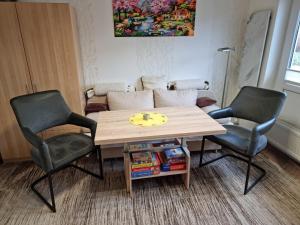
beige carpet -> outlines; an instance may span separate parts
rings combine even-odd
[[[179,176],[142,180],[133,182],[133,190],[134,194],[131,199],[127,194],[125,188],[125,183],[122,170],[123,165],[122,160],[105,161],[105,180],[99,180],[71,168],[57,173],[53,180],[56,199],[57,213],[52,213],[35,195],[30,189],[30,184],[43,173],[30,162],[22,163],[12,163],[0,165],[0,224],[29,224],[33,225],[42,224],[55,224],[59,225],[68,224],[96,224],[100,225],[109,224],[124,224],[128,225],[135,224],[159,224],[163,225],[200,224],[300,224],[300,180],[291,176],[285,171],[280,169],[265,157],[258,157],[258,163],[267,170],[267,175],[248,195],[244,196],[243,191],[245,168],[245,163],[238,163],[233,159],[225,159],[201,169],[197,168],[198,155],[192,155],[193,159],[190,190],[186,190]],[[81,160],[78,164],[92,170],[97,171],[96,159],[92,157]],[[47,186],[43,183],[38,188],[47,194]]]

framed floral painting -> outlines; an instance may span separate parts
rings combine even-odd
[[[194,34],[195,17],[196,9],[196,0],[112,0],[113,8],[114,32],[116,37],[134,37],[157,36],[193,36]]]

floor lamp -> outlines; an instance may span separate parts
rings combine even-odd
[[[220,48],[219,47],[218,52],[226,53],[227,55],[227,63],[226,68],[225,79],[223,89],[222,100],[221,107],[224,108],[225,100],[227,96],[228,80],[228,72],[230,60],[231,51],[232,52],[236,51],[234,47],[223,47],[225,48]]]

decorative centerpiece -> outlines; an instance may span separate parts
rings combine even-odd
[[[165,115],[160,113],[154,112],[141,112],[133,115],[129,118],[129,122],[134,125],[138,126],[147,127],[156,126],[160,126],[164,124],[168,121],[168,117]]]

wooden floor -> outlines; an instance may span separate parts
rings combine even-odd
[[[267,176],[248,194],[243,196],[243,189],[245,170],[245,164],[231,159],[224,159],[201,169],[197,167],[199,154],[192,154],[191,182],[190,189],[186,190],[179,176],[167,177],[137,181],[133,183],[133,194],[132,198],[127,195],[125,188],[125,182],[123,174],[123,164],[122,160],[105,161],[105,180],[99,180],[70,168],[56,174],[53,180],[57,206],[57,213],[52,213],[34,194],[30,189],[30,184],[42,174],[41,170],[29,162],[4,164],[0,166],[0,224],[29,224],[33,225],[42,224],[53,224],[57,225],[70,224],[74,225],[79,224],[124,224],[128,225],[147,224],[175,225],[188,224],[288,224],[300,224],[300,173],[299,166],[288,159],[279,154],[268,153],[258,157],[257,163],[267,170]],[[95,157],[91,157],[80,160],[79,165],[91,170],[97,171],[97,163]],[[37,187],[47,195],[47,187],[44,183]],[[215,157],[217,153],[209,153],[206,157]],[[252,176],[258,175],[254,170]]]

